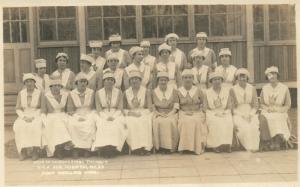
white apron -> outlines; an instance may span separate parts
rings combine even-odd
[[[219,97],[216,92],[211,88],[206,91],[207,98],[208,102],[208,109],[206,112],[206,117],[208,129],[207,146],[207,147],[216,148],[220,146],[220,145],[227,144],[231,145],[232,144],[233,132],[233,122],[231,112],[230,110],[225,110],[229,97],[229,89],[222,87]],[[215,114],[220,112],[224,112],[223,116],[215,116]]]
[[[14,123],[13,128],[15,135],[15,140],[18,152],[21,153],[22,148],[37,147],[41,147],[42,135],[42,121],[40,115],[40,110],[37,105],[38,105],[39,100],[41,92],[39,90],[35,89],[32,94],[32,100],[29,106],[28,107],[27,98],[27,89],[23,89],[20,93],[21,97],[21,105],[24,111],[18,110],[17,109],[17,113],[19,116]],[[28,123],[22,119],[24,116],[29,117],[34,117],[34,121]]]
[[[126,140],[132,150],[135,150],[143,147],[147,150],[150,151],[153,145],[152,138],[152,114],[148,109],[144,109],[143,107],[145,103],[146,93],[146,88],[144,87],[140,87],[140,89],[137,94],[137,98],[139,105],[138,107],[135,106],[134,102],[134,96],[131,86],[130,88],[126,90],[125,95],[126,93],[126,98],[129,105],[130,110],[131,110],[142,113],[140,117],[128,116],[125,117],[126,123],[129,130],[128,136]]]

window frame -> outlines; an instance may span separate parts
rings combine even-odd
[[[9,34],[10,38],[8,39],[11,41],[7,42],[4,42],[4,37],[3,39],[3,43],[4,45],[19,44],[26,44],[30,43],[31,39],[30,32],[30,11],[29,7],[3,7],[3,13],[4,13],[4,9],[8,9],[9,13],[9,18],[8,20],[4,20],[4,14],[3,16],[3,21],[2,26],[4,30],[4,23],[9,23]],[[19,38],[20,42],[11,42],[13,41],[12,30],[12,23],[14,22],[18,23],[19,31]],[[27,26],[26,31],[27,36],[27,40],[25,43],[23,40],[21,22],[26,22]],[[11,19],[11,9],[14,9],[12,8],[17,8],[18,10],[18,19],[14,20]],[[27,9],[27,19],[22,20],[21,18],[20,20],[20,9],[22,8]],[[4,35],[4,31],[3,29],[3,33]]]
[[[135,6],[135,16],[124,16],[127,17],[135,17],[136,27],[135,26],[136,34],[136,38],[134,39],[124,39],[120,32],[119,34],[122,36],[122,43],[127,44],[134,44],[139,42],[140,40],[139,32],[140,32],[138,28],[140,23],[138,19],[140,18],[139,6],[140,5],[114,5],[120,8],[122,6]],[[89,19],[88,14],[88,6],[85,6],[84,8],[85,20],[85,30],[86,44],[87,46],[90,40],[89,41],[88,23]],[[109,44],[109,40],[107,39],[106,41],[104,38],[104,28],[103,30],[104,24],[103,9],[101,5],[94,6],[99,7],[101,7],[102,15],[103,16],[99,17],[96,18],[98,19],[100,18],[102,23],[102,38],[104,39],[97,39],[102,41],[104,45],[108,45]],[[119,18],[120,20],[120,30],[122,33],[122,17],[124,17],[120,14]],[[107,18],[111,18],[109,17],[104,17]],[[115,6],[113,5],[112,5],[110,6]]]
[[[242,41],[246,41],[246,5],[241,4],[241,35],[236,35],[218,36],[211,36],[211,27],[211,14],[209,9],[208,15],[209,27],[209,31],[210,33],[206,33],[208,34],[208,42],[223,42]],[[191,15],[193,19],[192,26],[194,27],[193,30],[194,32],[193,37],[194,41],[196,39],[196,35],[198,31],[196,31],[195,24],[195,20],[194,20],[196,15],[202,15],[200,14],[195,13],[195,6],[199,6],[195,4],[194,4],[190,6],[192,10]],[[226,12],[227,10],[227,6],[231,6],[226,4],[225,3],[226,8]],[[208,7],[213,6],[211,5],[207,5]],[[201,14],[204,15],[206,14]],[[227,16],[227,12],[226,13]]]
[[[58,40],[48,41],[41,41],[40,34],[40,25],[39,21],[40,21],[39,11],[40,7],[35,7],[37,28],[37,45],[39,48],[48,47],[61,47],[78,46],[79,44],[79,36],[78,11],[78,6],[73,6],[75,9],[75,25],[76,31],[75,36],[76,34],[76,40],[70,40],[62,41]],[[58,34],[57,23],[57,17],[55,17],[56,30],[56,34]],[[59,6],[49,6],[55,8],[55,16],[57,16],[57,7]]]
[[[291,39],[287,40],[270,40],[270,36],[269,19],[269,15],[270,17],[269,10],[269,6],[268,4],[264,4],[263,6],[264,16],[264,41],[255,41],[254,39],[254,46],[264,46],[284,45],[296,45],[296,40]],[[287,4],[290,5],[292,4]],[[296,19],[296,17],[294,18]],[[296,20],[295,21],[296,24]],[[253,24],[254,26],[254,23]]]

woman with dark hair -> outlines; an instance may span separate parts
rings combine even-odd
[[[68,127],[74,147],[72,152],[73,158],[77,159],[79,155],[82,151],[85,157],[89,157],[92,145],[95,138],[95,130],[96,132],[95,120],[94,91],[88,87],[88,80],[85,74],[80,73],[75,77],[75,82],[76,88],[69,93],[67,104],[67,113],[70,115],[69,120]]]
[[[126,124],[128,128],[128,136],[126,140],[128,144],[130,149],[136,154],[141,155],[149,155],[151,150],[153,146],[152,137],[152,108],[151,95],[150,91],[141,85],[142,77],[139,71],[132,71],[129,73],[129,77],[130,87],[125,91],[124,98],[124,108],[127,110],[124,110],[125,116]]]
[[[45,59],[36,59],[35,61],[35,65],[37,72],[35,75],[36,84],[35,84],[38,89],[44,92],[50,91],[49,90],[49,83],[50,79],[48,74],[46,74],[46,71],[47,63]]]
[[[68,68],[67,69],[67,65],[69,61],[69,56],[65,53],[59,52],[61,53],[58,53],[55,59],[55,61],[57,64],[57,70],[52,73],[51,76],[54,79],[60,79],[64,90],[69,91],[73,89],[74,85],[75,74]]]
[[[122,43],[122,39],[120,35],[118,34],[114,34],[109,37],[109,44],[111,47],[111,49],[106,52],[105,55],[106,59],[111,53],[117,54],[117,55],[119,59],[119,65],[118,63],[117,67],[124,68],[128,66],[131,62],[131,59],[129,55],[128,51],[125,50],[120,48],[120,47]]]
[[[100,82],[99,77],[100,77],[100,73],[98,70],[97,72],[93,70],[92,66],[95,62],[94,58],[91,56],[85,54],[81,54],[80,61],[80,73],[83,74],[84,74],[88,81],[88,88],[89,88],[95,91],[99,89],[101,84],[98,82]]]
[[[179,39],[179,36],[177,34],[173,33],[170,33],[165,36],[165,40],[166,44],[167,44],[172,47],[171,48],[170,61],[174,62],[178,68],[178,69],[181,73],[182,71],[187,65],[187,60],[186,56],[183,51],[182,51],[178,48],[177,47],[177,43]]]
[[[291,106],[291,99],[289,90],[287,86],[278,81],[279,72],[277,67],[273,66],[266,69],[265,74],[269,82],[263,87],[260,95],[261,103],[262,115],[266,120],[261,121],[261,126],[268,126],[269,133],[260,132],[265,135],[263,138],[261,135],[262,140],[271,142],[271,150],[280,150],[281,146],[291,137],[290,130],[288,126],[288,111]],[[266,136],[269,134],[269,137]]]
[[[122,113],[123,105],[123,99],[122,92],[114,86],[115,82],[114,74],[108,71],[103,74],[104,87],[95,93],[95,102],[97,111],[96,132],[95,140],[92,146],[92,151],[97,151],[99,156],[102,156],[107,158],[114,157],[121,151],[127,137],[128,131],[126,126],[124,117]]]
[[[169,78],[167,72],[159,72],[157,76],[158,86],[152,92],[152,99],[154,108],[153,117],[153,136],[155,149],[160,151],[163,153],[171,153],[176,151],[177,149],[179,138],[179,134],[177,125],[178,121],[178,117],[179,103],[178,96],[176,90],[168,84]]]
[[[217,60],[215,52],[211,49],[207,47],[206,48],[208,38],[207,34],[204,32],[200,32],[196,34],[197,43],[197,47],[190,51],[188,55],[188,61],[190,64],[188,65],[192,66],[192,59],[191,55],[195,52],[202,52],[204,55],[205,59],[203,62],[203,64],[209,67],[214,71],[214,70],[217,66]]]
[[[191,56],[193,63],[193,67],[192,69],[194,77],[193,84],[199,88],[204,90],[207,89],[208,85],[208,75],[211,71],[210,67],[206,65],[203,64],[205,59],[205,55],[200,51],[195,51],[195,52],[191,54]]]
[[[209,80],[212,85],[212,87],[206,90],[206,98],[205,102],[206,116],[206,121],[208,128],[207,147],[213,149],[216,153],[223,151],[231,152],[231,147],[233,139],[233,130],[232,107],[232,97],[230,94],[230,88],[224,87],[222,83],[223,81],[223,77],[221,73],[217,72],[214,72],[209,75]]]
[[[179,104],[180,106],[178,121],[178,125],[180,137],[178,147],[178,151],[190,151],[196,154],[203,154],[206,144],[207,134],[207,126],[205,120],[205,115],[203,111],[204,93],[199,89],[193,85],[193,79],[194,77],[192,69],[185,69],[182,73],[183,86],[178,89]]]
[[[151,55],[150,54],[150,45],[151,47],[150,41],[145,40],[141,41],[140,46],[142,49],[143,47],[143,61],[145,65],[149,65],[151,68],[151,72],[153,71],[156,63],[156,57],[155,57]]]
[[[13,129],[15,134],[15,139],[17,150],[19,154],[19,159],[22,160],[26,159],[27,156],[31,156],[33,161],[39,159],[38,151],[41,147],[42,135],[42,121],[40,112],[42,92],[38,89],[35,88],[35,77],[32,73],[28,73],[23,75],[23,81],[25,88],[18,93],[16,107],[16,112],[18,116],[16,120],[13,125]],[[29,151],[32,150],[32,152]]]
[[[163,72],[167,72],[169,76],[169,80],[168,84],[175,88],[176,90],[181,84],[181,80],[180,73],[178,68],[174,62],[170,61],[171,47],[165,43],[164,43],[160,45],[158,49],[160,58],[159,58],[158,62],[155,67],[155,75],[153,80],[156,80],[156,77],[157,73],[163,71]],[[154,81],[154,87],[156,87],[156,83]]]
[[[248,70],[244,68],[241,68],[237,70],[235,75],[237,80],[237,84],[233,86],[231,90],[233,105],[233,117],[234,125],[236,129],[236,133],[239,141],[242,145],[247,151],[255,152],[258,151],[259,147],[260,138],[259,125],[258,115],[256,114],[258,109],[258,102],[256,90],[252,85],[248,83],[249,77],[250,79],[250,74]]]
[[[44,124],[44,133],[46,144],[46,149],[48,157],[55,155],[60,159],[64,158],[66,150],[70,150],[74,147],[68,128],[69,118],[66,113],[66,109],[68,94],[68,92],[62,91],[63,86],[60,79],[50,80],[50,91],[46,93],[42,100],[42,112]]]
[[[152,87],[152,81],[151,67],[150,65],[146,65],[143,61],[143,48],[135,46],[129,50],[130,55],[132,58],[132,62],[129,66],[125,68],[124,81],[125,79],[125,89],[129,88],[129,73],[132,71],[139,71],[142,77],[142,83],[141,81],[142,86],[147,87],[145,88],[151,89]]]
[[[223,86],[229,87],[229,88],[233,86],[235,81],[235,73],[237,69],[236,67],[230,64],[231,63],[231,59],[232,55],[230,50],[228,49],[230,48],[222,48],[219,53],[220,65],[216,67],[215,71],[221,74],[222,74],[223,78]]]

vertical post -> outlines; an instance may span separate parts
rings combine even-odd
[[[251,76],[250,82],[254,82],[254,69],[255,71],[254,62],[254,45],[253,47],[254,40],[253,23],[253,6],[251,5],[246,5],[246,19],[247,27],[246,31],[247,45],[247,66]]]
[[[78,9],[78,25],[79,37],[80,53],[86,53],[86,30],[85,15],[84,6],[79,6]]]
[[[36,17],[34,15],[34,9],[33,7],[29,7],[29,37],[31,48],[31,63],[30,61],[31,67],[31,72],[34,72],[35,68],[34,60],[36,56],[36,38],[39,33],[35,34],[36,32]]]

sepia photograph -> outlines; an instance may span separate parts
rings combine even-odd
[[[235,1],[231,3],[188,1],[168,1],[159,3],[147,2],[138,4],[113,1],[109,4],[99,1],[90,1],[77,3],[49,2],[33,4],[1,3],[3,38],[2,42],[3,100],[3,177],[5,186],[28,185],[32,186],[57,185],[167,185],[174,184],[229,185],[268,183],[272,185],[295,185],[298,181],[297,175],[298,157],[298,107],[297,78],[299,67],[297,63],[296,34],[296,1],[289,1],[273,4],[269,2],[251,3]]]

